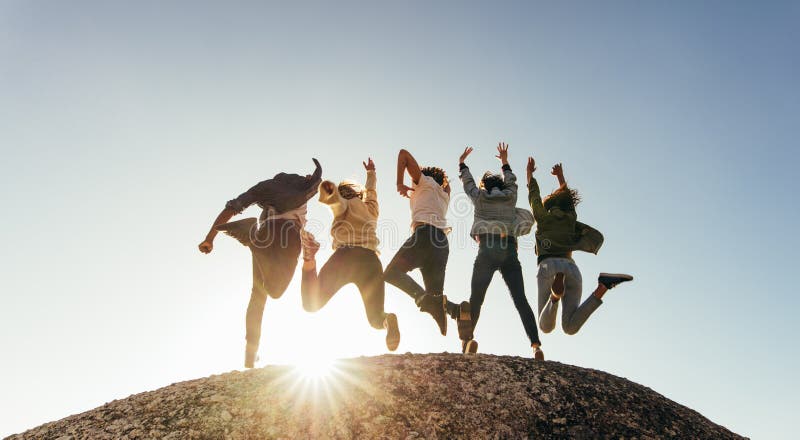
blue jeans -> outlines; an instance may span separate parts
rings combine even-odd
[[[603,301],[591,294],[581,305],[582,287],[582,276],[574,261],[568,258],[549,257],[539,263],[539,270],[537,275],[538,287],[538,305],[541,330],[546,333],[552,332],[556,325],[556,316],[559,303],[563,303],[562,318],[562,327],[565,333],[571,335],[577,333],[592,313],[600,307]],[[552,283],[558,273],[564,273],[564,290],[562,299],[554,303],[551,298]]]
[[[474,263],[471,286],[471,294],[470,298],[473,329],[477,324],[488,287],[496,271],[500,271],[518,312],[528,338],[532,344],[540,344],[539,336],[534,313],[525,295],[524,281],[520,264],[518,257],[516,240],[512,237],[503,237],[492,235],[480,236],[480,244],[478,254]]]

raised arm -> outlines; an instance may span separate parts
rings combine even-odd
[[[527,167],[526,173],[528,180],[528,185],[529,193],[528,198],[534,217],[537,222],[541,220],[546,216],[546,212],[544,208],[540,192],[540,189],[536,180],[533,176],[534,171],[536,170],[535,161],[533,157],[529,157]]]
[[[414,184],[418,184],[421,176],[420,168],[417,162],[410,152],[404,149],[401,149],[398,155],[397,166],[397,191],[401,196],[408,197],[408,192],[413,190],[412,189],[404,184],[405,171],[407,171],[411,178]]]
[[[217,227],[228,222],[235,215],[239,214],[250,206],[257,202],[264,203],[275,200],[276,195],[274,189],[276,183],[275,179],[283,173],[281,173],[274,178],[262,181],[252,187],[234,199],[227,202],[225,208],[215,219],[204,241],[198,246],[200,251],[204,253],[210,253],[213,248],[213,241],[218,232]],[[306,175],[305,182],[298,191],[305,191],[303,203],[316,194],[316,187],[321,180],[322,168],[319,162],[316,158],[312,158],[315,165],[315,171],[310,175]]]
[[[560,186],[562,186],[566,185],[566,181],[564,177],[563,171],[563,167],[561,163],[557,163],[552,167],[551,174],[557,177]]]
[[[365,187],[366,194],[365,192],[364,202],[371,214],[377,218],[379,215],[379,207],[376,188],[377,184],[375,165],[372,159],[369,157],[367,162],[362,162],[367,172]]]
[[[227,223],[233,216],[239,214],[247,208],[256,202],[259,193],[267,183],[269,181],[264,181],[255,185],[234,199],[227,202],[225,207],[215,219],[205,239],[198,247],[201,252],[208,254],[213,250],[213,242],[218,232],[217,226]]]
[[[467,147],[461,155],[459,159],[459,166],[460,176],[465,192],[473,201],[477,199],[480,193],[480,191],[476,185],[473,177],[468,167],[465,163],[466,158],[472,153],[473,149],[472,147]]]
[[[499,143],[497,148],[498,152],[497,158],[502,162],[502,172],[504,177],[505,189],[502,191],[507,195],[516,197],[518,186],[516,182],[516,176],[512,171],[508,161],[508,145],[503,142]]]

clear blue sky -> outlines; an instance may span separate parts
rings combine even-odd
[[[477,148],[470,161],[473,169],[497,169],[492,149],[500,139],[510,144],[511,165],[522,174],[526,155],[536,155],[545,192],[555,185],[543,169],[560,160],[572,185],[583,191],[580,219],[604,231],[607,240],[599,256],[577,256],[587,287],[599,271],[629,271],[637,280],[608,294],[605,305],[575,337],[557,331],[542,338],[549,359],[611,372],[645,385],[742,434],[758,438],[795,437],[799,370],[796,278],[798,129],[800,122],[800,3],[794,2],[542,2],[387,2],[299,4],[252,2],[69,2],[7,0],[0,3],[0,301],[0,436],[13,433],[141,391],[241,367],[250,267],[246,249],[221,235],[211,256],[195,249],[226,200],[279,171],[308,172],[313,155],[323,163],[328,179],[362,178],[361,160],[371,154],[378,167],[382,220],[396,224],[394,238],[385,238],[382,259],[387,263],[407,231],[408,205],[393,190],[395,151],[405,146],[424,164],[441,165],[455,178],[459,152],[469,144]],[[302,312],[296,283],[280,301],[268,301],[261,354],[266,363],[288,362],[318,351],[337,357],[383,353],[382,335],[368,327],[357,293],[348,287],[316,316]],[[490,288],[477,335],[485,352],[530,356],[524,333],[499,276]],[[387,288],[387,309],[397,311],[404,337],[400,350],[418,352],[459,351],[455,329],[444,339],[403,293]],[[455,298],[465,298],[475,249],[465,238],[469,221],[456,217],[445,293]],[[522,256],[529,299],[535,302],[535,256],[529,251]],[[331,213],[314,202],[310,216],[327,226]]]

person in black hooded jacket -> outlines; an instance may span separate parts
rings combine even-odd
[[[258,183],[234,199],[227,202],[222,212],[218,215],[204,240],[199,246],[200,251],[207,254],[212,252],[215,235],[221,231],[235,238],[250,249],[252,255],[253,283],[251,295],[246,314],[246,335],[245,368],[252,368],[255,363],[260,342],[262,319],[267,296],[277,299],[283,295],[294,274],[301,251],[300,233],[305,226],[307,201],[317,193],[322,175],[322,168],[317,160],[313,158],[316,168],[313,174],[303,176],[298,174],[278,173],[273,178]],[[253,204],[257,205],[263,210],[259,218],[248,218],[228,223],[230,219]]]

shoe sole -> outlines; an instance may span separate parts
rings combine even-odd
[[[626,274],[601,273],[600,272],[599,277],[604,277],[617,278],[621,279],[625,281],[631,281],[633,280],[633,276]]]
[[[447,303],[447,299],[446,295],[441,295],[442,299],[442,319],[443,325],[439,326],[440,332],[442,336],[446,336],[447,332],[447,307],[446,309]],[[437,321],[437,325],[439,324]]]
[[[388,313],[386,317],[387,334],[386,339],[386,344],[389,351],[394,351],[398,348],[400,340],[400,334],[396,315],[392,313]]]
[[[478,343],[476,340],[472,339],[473,340],[468,341],[465,348],[464,353],[466,355],[473,355],[477,353],[478,347]]]

